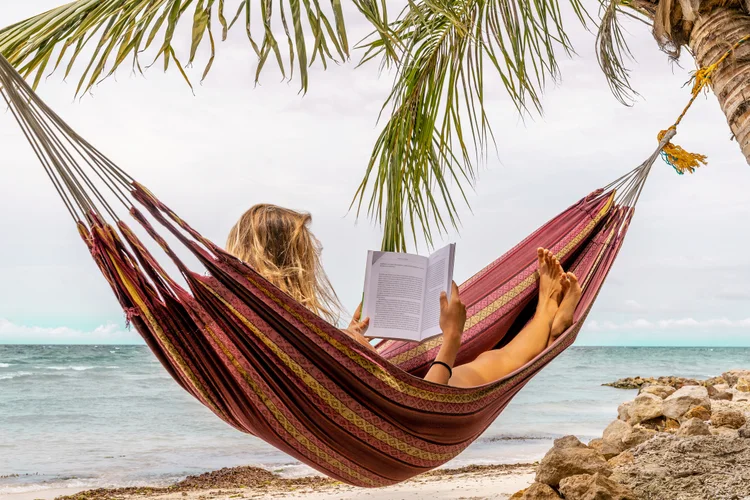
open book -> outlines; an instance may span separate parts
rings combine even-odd
[[[441,333],[439,324],[440,312],[440,294],[444,291],[450,296],[454,264],[455,244],[449,244],[427,257],[405,253],[369,251],[365,278],[362,317],[370,317],[370,325],[365,333],[366,337],[415,341],[421,341]]]

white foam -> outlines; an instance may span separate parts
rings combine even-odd
[[[0,368],[6,368],[12,366],[11,364],[5,363],[0,363]]]
[[[56,370],[61,371],[66,370],[81,371],[90,370],[98,367],[92,366],[48,366],[43,369],[50,370]]]
[[[31,372],[27,372],[19,371],[21,372],[16,372],[10,373],[0,374],[0,380],[8,380],[22,377],[32,375],[32,373]]]

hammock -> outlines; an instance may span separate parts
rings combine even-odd
[[[254,270],[202,236],[153,195],[72,130],[32,90],[7,61],[0,56],[0,91],[66,206],[92,256],[132,324],[177,383],[229,425],[259,438],[330,477],[358,486],[376,487],[396,483],[441,465],[455,457],[483,433],[516,394],[542,368],[573,343],[621,247],[644,182],[659,152],[674,134],[670,132],[647,161],[607,187],[591,193],[538,229],[514,248],[461,285],[461,295],[467,306],[467,320],[458,365],[474,359],[478,354],[511,340],[531,316],[537,291],[536,247],[551,248],[566,268],[578,274],[584,291],[572,325],[555,343],[521,369],[492,384],[468,389],[438,385],[420,379],[439,348],[441,338],[418,344],[388,340],[377,345],[380,355],[374,354],[270,284]],[[172,278],[107,200],[120,204],[177,266],[184,283]],[[192,272],[155,228],[154,221],[167,230],[200,261],[205,270]]]

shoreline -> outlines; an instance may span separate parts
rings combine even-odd
[[[170,486],[162,487],[137,487],[88,489],[54,489],[12,494],[3,497],[9,500],[57,499],[62,500],[129,500],[141,499],[164,500],[196,500],[208,498],[213,500],[278,498],[322,500],[347,499],[389,500],[414,498],[415,494],[433,499],[484,498],[491,492],[491,498],[508,498],[516,492],[529,486],[534,480],[536,464],[525,463],[501,465],[472,465],[454,469],[442,469],[434,470],[398,484],[374,489],[353,487],[322,476],[305,476],[297,478],[285,478],[271,471],[249,466],[226,468],[187,478]]]

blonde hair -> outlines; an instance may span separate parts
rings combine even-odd
[[[342,307],[322,266],[320,257],[322,250],[322,246],[309,229],[312,218],[309,213],[299,212],[269,204],[258,204],[246,211],[232,228],[227,239],[226,250],[252,267],[267,280],[315,313],[333,324],[337,324]]]

